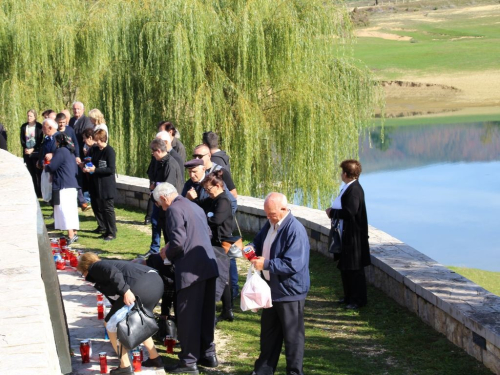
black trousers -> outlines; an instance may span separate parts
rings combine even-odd
[[[93,211],[99,226],[106,230],[105,236],[112,236],[116,237],[116,220],[114,208],[114,199],[101,199],[93,197],[92,204]]]
[[[210,279],[198,282],[186,288],[181,289],[177,291],[177,318],[178,338],[181,344],[181,350],[179,357],[181,364],[191,366],[196,364],[197,360],[201,358],[211,356],[215,354],[214,334],[215,324],[215,294],[216,278]]]
[[[365,275],[364,268],[358,270],[341,270],[341,277],[343,286],[344,294],[344,299],[347,304],[356,304],[361,307],[367,305],[367,292],[366,279]]]
[[[31,158],[29,155],[25,155],[23,159],[31,176],[33,184],[37,197],[41,197],[42,196],[41,191],[41,176],[42,170],[37,168],[36,165],[38,158],[33,156]]]
[[[273,307],[263,310],[261,318],[260,351],[260,357],[255,361],[254,370],[257,375],[272,375],[276,370],[283,343],[285,344],[286,366],[286,375],[303,375],[303,361],[305,337],[304,318],[304,308],[305,300],[285,302],[277,302],[273,301]]]

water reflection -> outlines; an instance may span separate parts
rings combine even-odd
[[[365,190],[370,223],[407,243],[445,265],[465,266],[495,271],[500,271],[500,243],[497,238],[500,210],[500,122],[470,124],[409,126],[385,129],[385,143],[380,142],[382,137],[379,129],[361,139],[360,159],[364,170],[360,180]]]

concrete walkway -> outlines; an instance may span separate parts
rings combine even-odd
[[[74,354],[72,361],[73,375],[79,375],[100,374],[99,352],[107,351],[108,365],[108,371],[118,366],[119,362],[116,354],[113,349],[109,340],[104,340],[105,334],[103,320],[97,320],[97,308],[96,291],[91,283],[85,281],[74,267],[66,266],[66,270],[57,270],[68,324],[71,350]],[[90,359],[90,363],[82,364],[79,347],[80,340],[90,339],[92,343],[92,354]],[[140,374],[149,375],[156,375],[165,374],[164,369],[147,369],[143,368]],[[147,359],[147,350],[144,350],[144,359]],[[160,352],[160,355],[165,356],[166,354]]]

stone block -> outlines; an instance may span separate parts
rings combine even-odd
[[[406,287],[404,291],[404,296],[405,304],[404,304],[410,311],[414,313],[418,313],[418,299],[416,294],[410,289]]]
[[[463,334],[464,328],[462,324],[455,319],[450,316],[447,317],[446,326],[446,337],[453,343],[461,348],[464,348],[463,343]]]
[[[150,198],[150,194],[148,193],[143,193],[142,196],[142,198],[140,199],[148,201]]]
[[[487,367],[495,374],[500,374],[500,358],[495,356],[491,352],[487,351],[482,351],[483,357],[483,364]]]
[[[434,327],[435,311],[434,313],[435,308],[433,304],[428,303],[424,300],[422,298],[418,298],[418,314],[424,322]]]
[[[472,356],[477,360],[481,362],[482,362],[483,358],[483,354],[484,350],[479,346],[475,343],[473,342],[472,337],[472,332],[468,331],[469,334],[465,337],[463,338],[463,342],[464,348],[467,353]]]
[[[441,310],[442,309],[436,307],[434,313],[434,321],[433,328],[438,332],[442,334],[446,335],[447,325],[447,314]]]
[[[495,345],[488,341],[486,341],[486,348],[488,352],[489,352],[500,360],[500,348],[496,347]]]
[[[135,198],[135,192],[133,191],[127,190],[129,191],[125,191],[125,197],[130,197]]]
[[[140,207],[140,208],[144,210],[145,211],[147,210],[148,204],[148,200],[141,200],[139,201]]]
[[[126,204],[133,207],[140,207],[139,200],[135,198],[127,197],[125,199],[125,204]]]

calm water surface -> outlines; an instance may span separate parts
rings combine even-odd
[[[500,122],[483,123],[390,127],[385,127],[385,143],[381,142],[380,128],[361,138],[360,159],[364,167],[360,182],[365,190],[369,223],[403,241],[441,263],[445,265],[463,266],[500,272]]]

